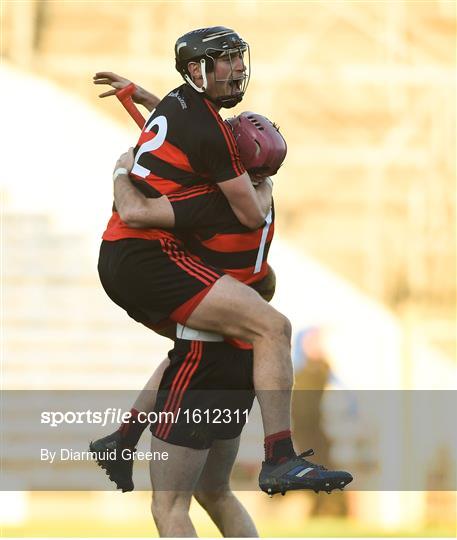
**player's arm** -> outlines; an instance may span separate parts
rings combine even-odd
[[[197,147],[199,151],[200,161],[197,165],[203,164],[202,169],[206,171],[210,182],[216,183],[227,199],[233,212],[241,224],[253,230],[257,229],[263,225],[271,204],[271,187],[266,184],[257,191],[252,184],[252,180],[241,161],[236,141],[230,128],[223,122],[216,118],[216,124],[210,125],[211,129],[206,130],[202,128],[198,134],[199,143]]]
[[[172,228],[175,224],[175,218],[173,209],[167,197],[163,196],[155,199],[145,197],[141,192],[134,187],[129,177],[129,173],[133,165],[133,150],[132,148],[126,153],[120,156],[116,164],[113,176],[113,189],[116,208],[122,221],[131,228],[148,228],[152,227],[167,228]]]
[[[270,177],[266,177],[261,179],[255,179],[259,182],[255,186],[256,194],[258,198],[263,212],[267,215],[270,210],[272,202],[272,195],[273,183]],[[251,179],[253,178],[251,175]]]
[[[178,194],[156,198],[148,198],[134,186],[129,176],[134,161],[132,148],[119,158],[115,166],[113,191],[116,209],[122,221],[131,228],[151,228],[149,227],[187,229],[193,227],[204,227],[209,224],[225,226],[228,220],[234,219],[233,214],[227,212],[229,205],[227,200],[219,189],[208,187],[208,192],[195,195],[191,187],[188,196],[185,190],[181,190]]]
[[[94,84],[98,85],[103,84],[109,85],[113,88],[99,95],[100,98],[108,97],[115,95],[117,91],[128,86],[131,82],[131,81],[112,72],[98,72],[94,75],[93,80]],[[135,91],[132,95],[132,98],[135,103],[142,105],[149,111],[151,111],[156,108],[160,101],[158,97],[141,87],[135,84]]]
[[[241,176],[218,183],[219,187],[227,199],[234,213],[242,225],[254,230],[262,226],[269,211],[271,204],[272,184],[268,182],[263,182],[255,189],[248,173],[244,172]]]

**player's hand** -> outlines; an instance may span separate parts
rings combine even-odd
[[[113,89],[106,91],[99,95],[100,99],[101,98],[107,97],[115,95],[117,91],[124,88],[133,82],[112,72],[98,72],[94,75],[93,80],[94,84],[99,85],[110,85]],[[144,99],[144,90],[136,84],[135,87],[135,91],[132,95],[132,98],[135,103],[142,104]]]
[[[256,186],[260,185],[261,184],[269,178],[269,176],[261,175],[259,174],[249,173],[250,178],[253,185]]]
[[[98,96],[102,98],[116,95],[117,91],[126,87],[130,84],[134,84],[135,90],[131,96],[134,103],[142,105],[150,111],[157,107],[160,101],[158,97],[144,89],[138,85],[131,82],[131,81],[112,72],[97,72],[93,77],[93,82],[97,85],[101,84],[110,85],[113,89],[104,92]]]
[[[133,147],[131,147],[128,151],[122,154],[118,159],[115,166],[114,171],[115,171],[119,168],[126,168],[129,173],[133,167],[134,161]]]
[[[262,297],[262,298],[268,302],[270,302],[274,295],[276,287],[276,276],[274,271],[272,267],[268,264],[268,272],[266,276],[259,282],[252,284],[251,287],[255,289]]]

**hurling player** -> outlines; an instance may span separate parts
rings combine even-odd
[[[292,383],[292,369],[290,361],[290,324],[285,317],[268,305],[256,292],[205,261],[197,261],[188,251],[175,231],[159,228],[137,229],[130,215],[124,213],[125,222],[115,209],[104,235],[100,259],[100,276],[105,288],[112,288],[112,298],[134,318],[150,326],[168,319],[193,328],[221,333],[250,342],[254,348],[254,384],[261,408],[265,434],[266,460],[263,465],[260,480],[261,488],[270,493],[283,491],[297,484],[310,488],[309,480],[296,469],[296,457],[290,437],[290,394]],[[255,189],[240,160],[234,137],[218,114],[220,107],[232,107],[242,99],[248,80],[244,59],[249,47],[234,31],[223,27],[212,27],[191,32],[178,39],[175,48],[176,66],[186,82],[166,96],[159,104],[148,120],[138,143],[132,172],[135,188],[122,176],[123,170],[116,170],[117,186],[123,191],[126,207],[134,210],[140,190],[145,197],[139,208],[140,212],[147,212],[150,202],[164,203],[164,195],[172,196],[185,189],[209,190],[217,184],[241,224],[253,229],[264,226],[271,202],[271,185],[264,181]],[[343,485],[351,480],[350,474],[340,480]],[[174,224],[169,221],[161,224],[170,228]],[[260,390],[276,390],[267,395]]]
[[[241,344],[224,343],[221,336],[180,326],[174,348],[169,354],[170,360],[161,364],[138,399],[131,414],[138,419],[139,411],[148,412],[154,409],[158,412],[196,411],[200,419],[200,410],[211,416],[193,424],[184,418],[151,426],[153,436],[152,451],[168,452],[169,458],[165,463],[151,463],[150,473],[154,490],[152,508],[154,518],[161,536],[196,535],[188,513],[192,494],[206,510],[224,536],[256,536],[257,532],[250,516],[230,489],[230,476],[239,445],[239,437],[254,397],[252,381],[252,351],[244,349]],[[223,195],[213,192],[208,194],[184,197],[172,203],[175,219],[183,227],[192,225],[203,234],[208,229],[200,247],[208,258],[217,260],[220,265],[239,279],[259,283],[264,294],[273,295],[272,282],[267,272],[268,288],[261,277],[268,269],[266,261],[274,227],[274,218],[266,238],[264,254],[256,272],[257,254],[256,249],[262,244],[262,231],[250,231],[240,225]],[[115,442],[118,448],[135,447],[147,423],[133,420],[123,424],[119,431],[92,444],[90,449],[101,452]],[[119,460],[110,463],[102,458],[99,462],[118,486],[126,490],[133,489],[132,476],[133,460]],[[298,458],[296,464],[301,470],[319,468],[302,458]],[[211,221],[218,221],[217,233],[211,233]],[[128,169],[132,166],[127,161],[118,163]],[[156,404],[155,399],[160,381],[160,391]],[[194,241],[195,250],[199,251],[198,241]]]

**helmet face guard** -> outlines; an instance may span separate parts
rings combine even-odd
[[[243,43],[245,44],[241,47],[224,51],[214,58],[214,51],[210,51],[206,54],[214,59],[214,66],[213,75],[215,83],[225,82],[229,82],[232,91],[229,95],[219,96],[212,101],[224,108],[232,108],[243,99],[245,93],[250,79],[250,53],[248,43]],[[218,59],[228,56],[231,68],[229,75],[226,79],[217,79],[215,65]],[[243,62],[245,69],[241,77],[234,77],[233,58],[239,55]],[[206,74],[206,77],[211,76],[211,74]]]
[[[241,101],[248,86],[250,75],[250,60],[249,45],[233,30],[223,27],[212,27],[196,30],[188,33],[177,40],[175,47],[176,68],[187,83],[200,93],[205,93],[208,86],[208,78],[212,74],[207,68],[207,63],[213,67],[214,83],[230,83],[231,93],[213,98],[207,94],[208,98],[221,107],[231,108]],[[199,62],[203,79],[203,86],[199,87],[194,83],[189,75],[187,66],[189,62]],[[216,79],[216,62],[221,58],[228,58],[231,66],[230,73],[226,79]],[[234,77],[233,61],[236,56],[241,56],[245,68],[242,77]],[[247,58],[247,66],[245,61]]]

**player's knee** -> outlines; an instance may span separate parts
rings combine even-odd
[[[288,343],[290,344],[292,333],[292,326],[290,320],[285,316],[284,315],[280,314],[280,319],[281,319],[279,324],[280,326],[280,330],[281,334],[287,342]]]
[[[288,318],[282,314],[275,310],[272,310],[265,319],[265,335],[270,339],[276,342],[281,341],[279,342],[290,344],[292,329],[291,324]]]
[[[163,506],[159,500],[157,500],[157,497],[153,496],[153,498],[151,504],[151,511],[153,518],[156,523],[158,523],[162,517],[164,511],[164,507]]]
[[[226,485],[216,490],[198,490],[194,492],[194,496],[198,503],[206,510],[213,508],[225,503],[227,499],[233,495],[229,485]]]
[[[188,512],[190,504],[190,496],[186,493],[172,491],[160,492],[156,491],[153,495],[151,507],[151,511],[154,519],[156,522],[164,519],[172,513],[179,512]]]

